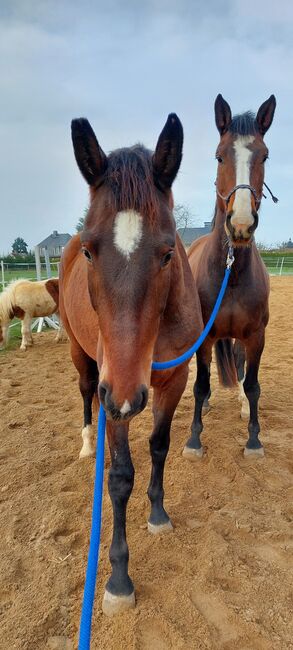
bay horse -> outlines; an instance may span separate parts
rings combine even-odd
[[[126,538],[126,507],[134,485],[134,469],[129,448],[128,433],[130,420],[144,409],[147,403],[149,387],[153,386],[153,406],[154,426],[150,439],[150,450],[152,465],[148,494],[150,502],[149,531],[156,534],[173,528],[164,506],[163,473],[169,446],[172,417],[187,382],[188,364],[163,372],[151,372],[152,360],[167,360],[183,353],[202,329],[200,304],[184,248],[177,234],[172,211],[173,201],[171,188],[180,166],[183,142],[183,128],[176,114],[170,114],[158,140],[154,154],[140,145],[114,151],[107,156],[102,150],[88,121],[83,118],[72,120],[72,141],[77,165],[89,186],[90,204],[83,231],[72,238],[63,251],[60,273],[60,309],[62,320],[70,338],[72,360],[79,374],[79,384],[84,406],[83,443],[80,458],[95,455],[92,419],[92,401],[96,392],[107,413],[107,436],[111,458],[108,486],[113,508],[113,535],[110,553],[112,572],[106,586],[103,601],[103,610],[108,616],[135,605],[134,585],[128,574],[129,553]]]
[[[32,319],[35,318],[49,316],[57,312],[59,301],[59,283],[58,278],[50,278],[50,279],[39,281],[33,281],[22,279],[10,282],[9,284],[0,295],[0,348],[7,345],[9,337],[9,322],[15,317],[21,319],[21,329],[22,339],[20,349],[24,351],[33,344],[31,328]],[[62,328],[61,326],[55,339],[58,341],[62,339]]]
[[[230,106],[219,94],[215,102],[215,120],[221,138],[216,152],[218,167],[216,183],[216,206],[212,232],[194,242],[189,249],[188,256],[200,300],[204,324],[208,320],[217,296],[224,274],[229,243],[233,247],[235,260],[220,311],[210,332],[197,354],[197,375],[194,387],[195,408],[190,437],[183,451],[185,457],[193,459],[203,454],[200,436],[203,429],[202,418],[202,409],[207,407],[210,394],[210,366],[213,344],[216,349],[216,357],[220,382],[225,386],[235,386],[239,381],[242,418],[249,418],[248,428],[249,436],[243,455],[264,455],[264,449],[259,439],[258,404],[260,393],[258,372],[265,341],[265,330],[269,317],[269,277],[254,240],[254,233],[258,224],[258,213],[263,195],[264,173],[264,164],[269,154],[263,139],[273,120],[276,102],[273,95],[261,105],[256,116],[249,112],[232,117]]]

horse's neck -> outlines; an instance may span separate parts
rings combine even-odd
[[[172,270],[170,280],[170,286],[164,314],[172,318],[178,319],[178,315],[184,311],[186,307],[186,303],[193,300],[194,288],[194,283],[191,271],[185,250],[181,241],[177,239],[177,243],[174,263],[172,263]]]
[[[225,214],[218,208],[215,215],[215,225],[210,237],[210,246],[209,255],[213,261],[213,265],[217,268],[225,269],[228,251],[228,237],[224,228]],[[234,261],[231,275],[234,276],[238,275],[239,273],[244,274],[249,273],[251,268],[252,257],[256,249],[254,241],[248,246],[234,248]]]

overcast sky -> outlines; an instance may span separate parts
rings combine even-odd
[[[89,119],[103,148],[107,151],[139,141],[153,149],[169,112],[176,112],[182,121],[185,134],[183,163],[174,187],[175,202],[187,204],[199,225],[212,216],[215,201],[214,182],[216,170],[214,154],[219,139],[214,120],[213,106],[216,95],[221,92],[235,113],[250,109],[256,111],[264,100],[273,92],[278,100],[275,120],[266,137],[271,159],[266,163],[266,181],[280,201],[276,206],[268,199],[263,204],[257,238],[265,243],[280,242],[293,236],[292,192],[293,180],[292,136],[293,132],[293,3],[289,0],[148,0],[71,1],[67,0],[12,0],[0,4],[0,142],[1,223],[0,234],[0,253],[8,252],[16,236],[22,236],[31,248],[54,230],[72,233],[88,202],[87,187],[76,166],[70,138],[70,122],[73,117],[85,116]]]

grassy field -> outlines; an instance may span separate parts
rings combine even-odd
[[[37,280],[36,269],[31,268],[31,269],[16,267],[17,268],[6,269],[5,267],[4,274],[5,283],[8,283],[13,280],[22,279]],[[51,266],[52,277],[58,277],[58,272],[57,265],[53,265],[55,266]],[[42,279],[46,279],[47,277],[46,269],[42,269]]]

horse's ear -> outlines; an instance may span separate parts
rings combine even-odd
[[[256,119],[259,131],[263,136],[270,127],[272,123],[276,106],[276,99],[274,95],[271,95],[268,100],[265,101],[260,107],[257,114]]]
[[[175,113],[171,113],[168,117],[167,121],[159,137],[153,158],[153,171],[155,184],[164,191],[171,188],[179,169],[182,157],[183,137],[183,128],[179,119]]]
[[[227,131],[232,120],[232,115],[231,110],[229,105],[222,96],[223,95],[219,94],[218,95],[215,101],[215,116],[216,126],[221,136]]]
[[[107,167],[107,157],[99,145],[94,132],[88,120],[84,118],[81,118],[72,120],[71,127],[72,139],[75,156],[77,164],[82,174],[89,185],[94,186],[100,177],[105,171]]]

